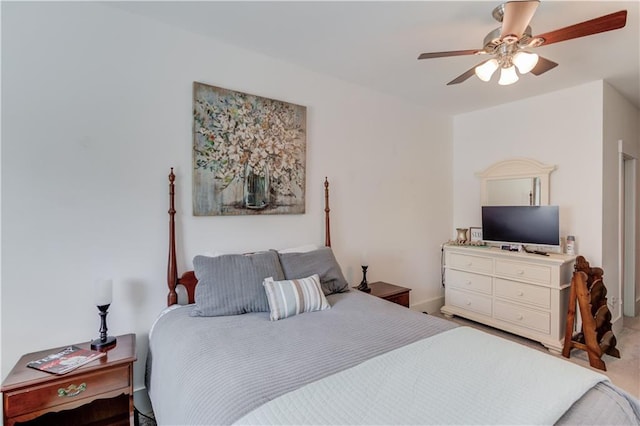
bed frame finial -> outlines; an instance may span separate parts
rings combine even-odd
[[[174,185],[175,175],[173,171],[173,167],[171,167],[171,171],[168,177],[169,183],[170,206],[168,211],[170,219],[169,224],[169,248],[168,263],[167,282],[169,289],[167,304],[170,306],[177,303],[177,295],[176,288],[178,281],[176,253],[175,228],[175,183]]]
[[[324,185],[325,189],[325,245],[327,247],[331,247],[330,228],[330,218],[329,211],[330,213],[329,202],[329,184],[328,179],[326,176],[325,179]]]

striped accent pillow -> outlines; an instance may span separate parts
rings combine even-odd
[[[310,277],[301,279],[274,281],[272,277],[266,278],[263,283],[266,293],[270,310],[270,317],[271,321],[275,321],[306,312],[310,312],[329,309],[331,307],[327,301],[322,290],[320,279],[317,273]]]

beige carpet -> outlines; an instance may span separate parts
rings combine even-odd
[[[620,359],[605,354],[602,358],[606,365],[607,371],[605,372],[590,367],[587,355],[585,351],[575,349],[571,352],[569,360],[574,363],[603,373],[608,376],[612,383],[625,390],[632,395],[640,399],[640,316],[634,318],[624,317],[624,326],[622,332],[616,335],[617,347],[622,355]],[[458,317],[451,319],[458,324],[471,326],[545,352],[551,354],[544,346],[537,342]],[[444,317],[439,311],[435,316]],[[564,359],[561,355],[556,355]]]

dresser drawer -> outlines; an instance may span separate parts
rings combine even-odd
[[[446,298],[448,304],[470,311],[471,311],[488,316],[492,316],[492,298],[469,292],[465,292],[448,288]]]
[[[493,261],[491,258],[455,253],[449,253],[447,266],[468,271],[490,273],[493,271]]]
[[[455,270],[448,269],[446,272],[446,285],[450,287],[474,291],[490,295],[492,294],[492,278],[489,276],[476,274]]]
[[[59,380],[51,381],[38,387],[30,387],[7,392],[4,396],[5,400],[5,416],[9,417],[72,402],[79,400],[88,400],[102,394],[120,389],[127,393],[129,385],[129,365],[124,365],[112,369],[89,372],[71,377],[60,376]]]
[[[546,334],[550,334],[550,314],[547,312],[540,311],[506,303],[496,300],[494,304],[494,318],[534,330]]]
[[[543,287],[497,278],[495,280],[495,295],[498,297],[536,306],[536,307],[549,308],[551,307],[551,289],[547,287]]]
[[[537,265],[518,262],[500,260],[496,260],[495,269],[495,274],[520,280],[526,280],[543,284],[551,284],[551,278],[552,272],[551,267],[542,265]]]

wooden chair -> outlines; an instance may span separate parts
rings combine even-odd
[[[586,350],[591,367],[606,371],[605,363],[601,358],[604,353],[620,358],[619,352],[616,348],[616,339],[612,331],[611,314],[608,308],[606,295],[607,291],[602,278],[604,271],[600,268],[592,268],[583,256],[577,256],[575,268],[571,283],[569,305],[566,323],[565,336],[563,351],[563,356],[569,359],[572,348]],[[573,336],[576,312],[576,300],[580,311],[582,322],[582,331]]]

